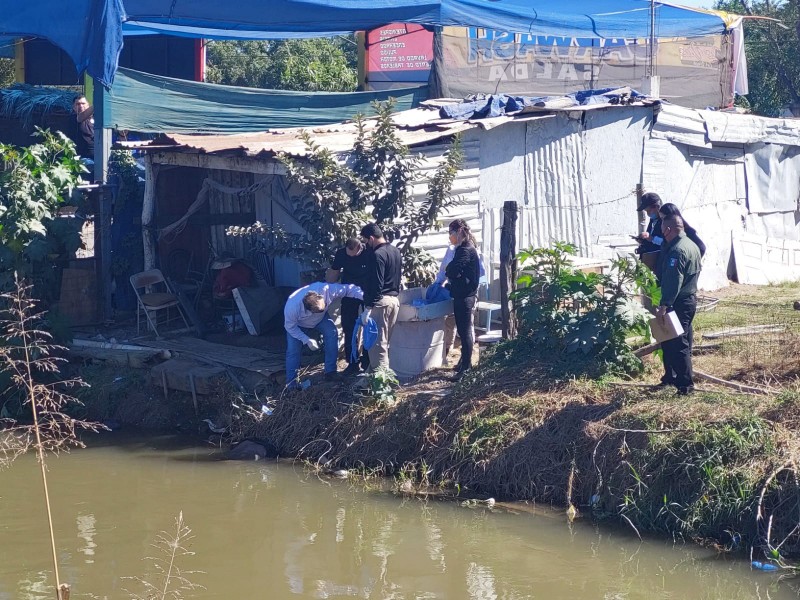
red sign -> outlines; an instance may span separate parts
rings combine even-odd
[[[381,81],[406,82],[426,81],[433,57],[433,33],[424,29],[421,25],[395,23],[367,32],[367,61],[368,81],[372,83]]]

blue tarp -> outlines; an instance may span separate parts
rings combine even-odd
[[[88,69],[89,74],[104,84],[112,83],[122,45],[122,23],[130,31],[150,31],[202,38],[219,37],[233,38],[286,37],[371,29],[393,22],[477,27],[549,36],[620,38],[647,37],[649,28],[649,0],[443,0],[237,0],[233,4],[214,0],[124,0],[124,10],[121,0],[0,0],[0,36],[41,36],[63,48],[72,58],[79,70]],[[698,36],[721,33],[726,27],[719,16],[657,3],[657,36]]]
[[[105,91],[103,121],[110,128],[149,132],[192,133],[222,133],[255,132],[278,128],[319,126],[351,119],[358,113],[372,115],[372,101],[384,101],[391,97],[395,98],[397,110],[411,110],[427,97],[427,86],[376,92],[327,93],[256,89],[201,83],[148,74],[120,68],[110,91]]]
[[[4,38],[11,37],[44,37],[63,49],[73,61],[79,73],[85,70],[103,85],[110,85],[117,67],[119,55],[122,48],[122,26],[125,16],[122,0],[0,0],[0,36]]]
[[[449,118],[461,120],[497,117],[518,112],[527,107],[538,106],[545,108],[547,101],[557,99],[561,110],[566,108],[563,103],[564,99],[572,101],[572,106],[605,105],[620,104],[624,94],[611,93],[620,88],[603,88],[605,89],[585,90],[564,96],[554,97],[515,96],[503,94],[491,95],[473,100],[466,100],[457,104],[452,104],[441,107],[439,111],[442,118]],[[629,94],[625,94],[629,100],[641,100],[647,97],[632,89]]]
[[[392,22],[414,23],[428,25],[470,26],[530,34],[572,37],[648,37],[650,0],[476,0],[271,0],[265,12],[264,0],[237,0],[235,12],[217,0],[124,0],[130,20],[125,28],[142,28],[176,35],[238,37],[272,37],[299,33],[304,35],[371,29]],[[724,25],[718,16],[657,3],[657,32],[660,37],[709,35],[723,32]]]

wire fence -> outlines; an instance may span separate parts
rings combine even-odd
[[[756,369],[773,379],[784,379],[788,376],[795,377],[800,366],[800,310],[796,310],[788,303],[765,303],[719,300],[701,296],[698,300],[698,311],[695,321],[695,353],[706,356],[711,355],[718,359],[718,366],[729,373],[741,373]]]

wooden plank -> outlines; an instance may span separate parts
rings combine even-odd
[[[94,270],[64,268],[62,276],[59,308],[59,312],[68,318],[71,325],[85,325],[98,322],[95,303],[85,301],[89,298],[94,298],[96,294],[96,274]]]
[[[182,337],[168,340],[145,340],[140,343],[149,347],[165,349],[187,356],[196,357],[213,364],[222,364],[251,371],[267,376],[284,371],[285,365],[285,358],[283,354],[254,348],[242,348],[209,342],[196,338]]]
[[[273,159],[225,156],[174,151],[172,152],[160,152],[152,154],[154,163],[169,165],[207,169],[227,170],[270,175],[286,175],[286,167]]]

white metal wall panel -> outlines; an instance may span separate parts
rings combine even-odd
[[[800,277],[800,243],[786,239],[774,238],[746,233],[742,233],[734,237],[733,241],[738,277],[740,283],[759,285],[773,284],[788,281],[797,281]]]
[[[787,213],[757,214],[748,214],[745,220],[745,231],[757,235],[774,239],[781,239],[793,241],[800,241],[800,213],[796,212],[791,212]]]
[[[625,236],[637,233],[638,219],[636,196],[636,186],[641,182],[644,145],[652,119],[652,109],[648,107],[631,107],[619,109],[590,111],[586,113],[584,138],[585,150],[585,190],[591,226],[590,255],[607,258],[613,257],[612,249],[599,243],[601,237],[631,240]]]
[[[485,209],[501,209],[505,201],[517,201],[520,205],[524,204],[526,195],[525,164],[527,126],[525,122],[511,122],[488,131],[480,130],[468,133],[480,136],[481,143],[480,162],[480,186],[481,206]]]
[[[580,120],[572,119],[563,114],[553,119],[528,122],[526,134],[526,160],[525,173],[527,193],[527,201],[522,212],[520,246],[546,246],[556,241],[565,241],[575,244],[584,256],[588,251],[590,237],[587,200],[584,188],[585,176],[584,139]]]
[[[466,139],[461,142],[464,155],[464,163],[453,184],[451,193],[459,196],[461,202],[447,211],[439,218],[438,229],[434,229],[421,236],[415,245],[429,252],[439,261],[443,258],[448,245],[447,225],[454,219],[461,218],[466,220],[479,243],[482,241],[482,230],[480,194],[481,183],[480,176],[480,141],[476,139]],[[442,144],[411,149],[416,153],[422,154],[424,158],[419,170],[422,180],[413,190],[415,202],[421,202],[425,198],[428,182],[444,159],[444,154],[449,148],[450,144]]]
[[[708,138],[713,142],[748,144],[759,142],[790,145],[800,145],[800,121],[796,119],[786,119],[772,118],[715,111],[697,111],[705,121]]]
[[[702,289],[716,289],[727,286],[731,262],[731,235],[742,230],[742,220],[745,213],[744,202],[744,168],[742,150],[734,148],[716,149],[703,149],[672,143],[665,140],[652,138],[646,141],[643,175],[645,191],[658,192],[664,201],[676,204],[707,246],[699,284]]]
[[[669,104],[664,104],[657,115],[651,134],[653,138],[672,141],[679,143],[700,147],[712,147],[707,136],[705,122],[700,111]]]

